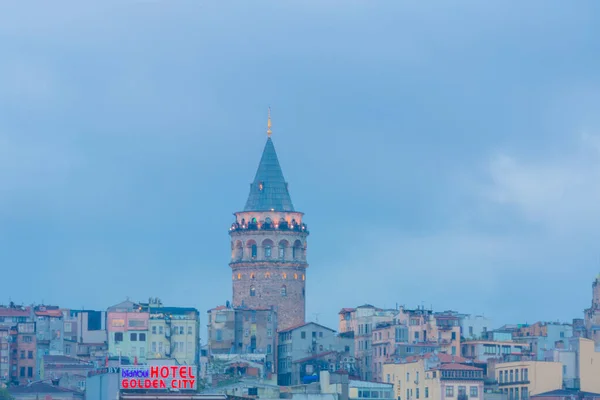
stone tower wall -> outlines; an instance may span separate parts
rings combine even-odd
[[[237,307],[243,305],[250,308],[268,308],[273,307],[277,310],[278,330],[305,322],[305,296],[306,269],[308,265],[306,261],[306,240],[308,232],[295,230],[259,229],[252,230],[240,228],[230,230],[231,244],[231,258],[233,297],[233,305]],[[251,246],[256,246],[254,253]]]

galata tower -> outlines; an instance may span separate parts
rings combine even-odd
[[[234,213],[235,221],[230,228],[231,247],[232,251],[230,266],[232,270],[233,296],[233,306],[254,309],[265,309],[273,307],[277,312],[278,330],[305,323],[305,290],[307,262],[306,255],[308,230],[303,221],[303,213],[295,211],[279,162],[271,137],[271,119],[269,110],[267,129],[267,140],[243,211]]]

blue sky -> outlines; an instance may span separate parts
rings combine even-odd
[[[204,311],[231,298],[228,227],[245,202],[265,140],[267,106],[272,106],[273,138],[295,207],[304,212],[311,233],[308,250],[307,317],[336,327],[339,308],[369,303],[383,307],[423,305],[489,315],[499,324],[577,318],[591,301],[591,282],[600,270],[600,3],[592,1],[436,2],[365,1],[147,2],[101,1],[94,5],[66,1],[54,5],[13,2],[0,5],[0,260],[3,288],[1,302],[45,302],[74,307],[105,308],[128,297],[141,301],[154,295],[173,305],[195,306]]]

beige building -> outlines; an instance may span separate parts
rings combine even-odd
[[[562,388],[563,382],[563,365],[558,362],[534,361],[523,361],[521,362],[499,363],[495,365],[495,374],[500,390],[507,394],[509,399],[526,399],[533,395],[548,392]]]
[[[600,393],[600,352],[595,351],[595,346],[594,341],[582,338],[578,338],[578,340],[574,341],[575,349],[577,355],[576,360],[576,376],[578,377],[580,390],[587,392]]]
[[[141,303],[142,310],[147,312],[149,316],[148,323],[148,334],[147,346],[145,350],[147,360],[171,358],[181,365],[198,365],[200,352],[199,345],[199,312],[196,308],[174,307],[164,307],[159,298],[151,298],[148,303]],[[140,356],[142,349],[140,346]]]
[[[373,333],[379,323],[388,322],[393,322],[398,313],[397,309],[381,309],[367,304],[354,308],[346,308],[341,310],[339,314],[340,318],[339,329],[339,333],[348,333],[353,332],[354,338],[354,348],[358,371],[361,378],[369,381],[374,379],[373,369]]]
[[[399,400],[426,399],[483,399],[483,383],[484,379],[483,370],[466,364],[452,363],[442,363],[433,359],[422,357],[415,361],[397,364],[384,364],[384,373],[388,381],[394,385],[395,397]]]
[[[411,355],[420,353],[419,348],[428,349],[433,347],[441,352],[457,356],[461,356],[460,335],[460,320],[458,316],[448,312],[437,313],[423,308],[409,309],[402,307],[395,309],[380,309],[368,304],[354,308],[345,308],[340,311],[339,332],[353,332],[355,341],[355,356],[357,360],[359,373],[362,379],[382,381],[383,375],[383,364],[395,358],[402,357],[407,349],[415,352]],[[414,346],[404,347],[399,344],[409,344]]]

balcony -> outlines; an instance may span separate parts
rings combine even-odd
[[[306,224],[302,223],[297,223],[293,220],[289,225],[287,221],[283,221],[278,223],[272,222],[255,222],[245,223],[247,222],[237,223],[237,222],[232,224],[229,230],[230,232],[245,231],[283,231],[304,232],[308,234],[309,232]]]
[[[506,381],[500,382],[497,384],[501,387],[515,385],[526,385],[530,384],[530,380],[528,379],[524,380],[516,380],[505,382]]]

